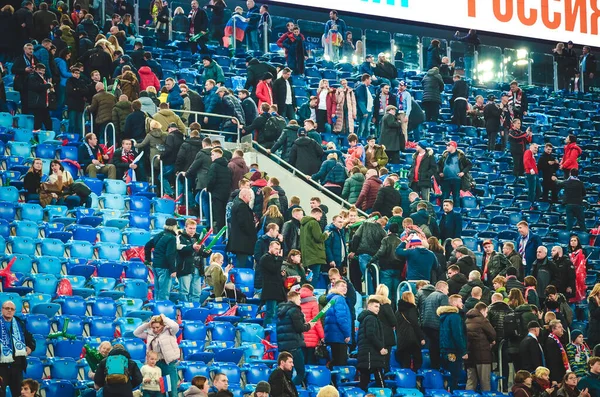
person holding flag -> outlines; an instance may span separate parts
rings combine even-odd
[[[238,52],[242,52],[242,43],[244,39],[246,29],[248,25],[248,19],[242,16],[243,11],[242,7],[239,6],[235,8],[234,12],[231,17],[227,23],[224,31],[224,35],[223,39],[224,47],[229,47],[232,43],[232,36],[236,43],[236,48]]]
[[[123,139],[121,143],[121,148],[116,150],[110,163],[116,167],[117,175],[122,177],[124,181],[128,183],[134,181],[141,180],[145,180],[145,171],[143,166],[143,162],[139,161],[143,155],[144,152],[138,153],[133,146],[131,139]]]

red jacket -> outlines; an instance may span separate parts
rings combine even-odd
[[[366,211],[367,210],[372,208],[376,200],[378,192],[383,182],[376,176],[372,176],[366,180],[359,195],[358,199],[355,203],[356,207]]]
[[[531,174],[531,173],[532,168],[535,172],[535,174],[538,174],[538,170],[535,158],[532,151],[529,149],[525,151],[523,159],[524,169],[526,174]]]
[[[284,48],[283,43],[287,38],[293,39],[294,37],[293,32],[284,32],[279,38],[276,43],[278,47],[283,48],[285,52],[286,57],[287,57],[288,49],[286,48]]]
[[[326,110],[327,108],[327,119],[329,124],[333,123],[332,117],[336,114],[337,110],[337,102],[335,96],[335,91],[331,89],[330,89],[328,94],[327,97]],[[319,105],[320,99],[319,93],[317,93],[317,110]]]
[[[562,169],[578,169],[578,157],[582,154],[582,149],[575,143],[570,143],[565,146],[563,158],[561,162]]]
[[[259,112],[262,112],[261,107],[263,103],[267,103],[272,106],[273,100],[272,85],[265,82],[265,80],[261,80],[257,85],[256,91],[256,95],[259,101],[258,106]]]
[[[146,88],[150,86],[154,86],[157,92],[160,92],[160,82],[156,75],[152,71],[149,66],[143,66],[139,69],[140,83],[140,90],[146,90]]]
[[[308,322],[314,318],[319,312],[319,306],[316,298],[311,290],[307,288],[301,288],[300,291],[301,301],[301,309],[305,317],[305,321]],[[318,344],[320,339],[324,339],[324,330],[321,321],[318,321],[314,327],[308,331],[304,332],[304,339],[307,348],[315,348]]]

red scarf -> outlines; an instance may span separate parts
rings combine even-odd
[[[557,343],[561,353],[563,364],[564,367],[566,371],[571,371],[570,367],[568,357],[566,352],[562,344],[557,336],[552,333],[550,333],[548,337],[552,339]]]

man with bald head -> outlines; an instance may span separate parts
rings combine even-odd
[[[554,264],[556,269],[555,277],[552,283],[557,289],[559,293],[563,294],[567,300],[575,296],[575,287],[576,283],[575,278],[576,277],[575,268],[568,255],[564,255],[563,248],[560,246],[554,246],[551,251],[552,261]]]
[[[255,245],[257,240],[256,227],[254,220],[254,215],[249,205],[252,198],[252,191],[246,187],[240,190],[238,197],[233,200],[233,205],[231,209],[231,218],[228,220],[230,233],[227,246],[227,251],[236,254],[237,260],[237,267],[246,267],[248,257],[253,254]]]
[[[0,376],[3,380],[1,387],[1,393],[3,396],[6,392],[6,386],[10,387],[11,393],[14,396],[20,395],[21,385],[23,378],[23,373],[27,366],[26,358],[36,347],[35,339],[27,330],[24,321],[17,317],[15,317],[16,307],[12,301],[4,301],[1,306],[2,318],[0,321]]]
[[[94,127],[94,131],[102,141],[104,137],[104,129],[108,123],[112,122],[112,111],[117,102],[115,96],[105,90],[102,81],[95,84],[96,93],[92,98],[91,105],[86,109],[93,115]]]

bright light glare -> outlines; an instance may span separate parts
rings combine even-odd
[[[355,55],[353,55],[352,58],[352,64],[355,65],[358,63],[358,57]]]
[[[478,65],[478,70],[482,72],[484,72],[491,71],[494,67],[494,62],[491,60],[485,60]]]
[[[346,63],[347,61],[347,57],[345,56],[343,57],[342,57],[341,61],[342,63]]]
[[[327,61],[330,61],[331,59],[329,55],[325,54],[323,58]]]
[[[517,59],[526,59],[528,54],[528,50],[526,49],[520,49],[518,50],[517,51]]]

